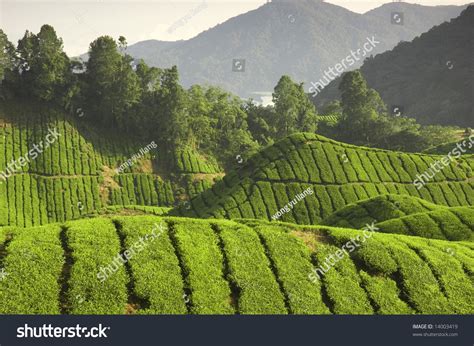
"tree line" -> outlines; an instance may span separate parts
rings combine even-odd
[[[225,167],[233,166],[235,155],[249,155],[281,138],[296,132],[317,132],[335,139],[355,144],[410,151],[419,151],[439,140],[446,141],[447,131],[435,127],[422,129],[413,119],[388,117],[386,113],[386,107],[376,91],[368,88],[360,72],[356,71],[346,73],[341,82],[342,100],[332,104],[323,111],[325,115],[336,114],[340,119],[336,125],[318,125],[318,112],[306,94],[302,83],[295,82],[288,76],[282,76],[273,90],[273,106],[256,105],[252,100],[245,101],[216,86],[205,86],[195,85],[186,90],[180,85],[177,67],[164,68],[150,67],[143,60],[137,61],[127,53],[127,41],[122,35],[116,40],[109,36],[102,36],[90,43],[87,61],[69,58],[64,51],[62,39],[58,37],[54,28],[49,25],[43,25],[37,35],[27,30],[16,46],[11,43],[4,32],[0,29],[0,97],[28,99],[46,102],[62,107],[75,114],[79,112],[95,126],[125,132],[145,140],[156,140],[161,149],[169,152],[184,147],[191,147],[214,157]]]

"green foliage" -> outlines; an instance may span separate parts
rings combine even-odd
[[[285,137],[295,132],[314,132],[317,126],[316,111],[314,106],[310,101],[304,91],[303,84],[294,83],[289,76],[282,76],[275,87],[273,95],[273,101],[275,105],[276,120],[276,132],[277,138]]]
[[[324,283],[328,295],[334,306],[334,313],[339,314],[371,314],[374,312],[364,290],[360,287],[361,281],[354,264],[348,257],[344,257],[337,262],[333,267],[328,264],[327,259],[332,255],[334,259],[334,254],[339,248],[330,245],[320,244],[316,250],[314,256],[316,264],[315,268],[322,268],[325,272],[321,279]]]
[[[414,152],[419,152],[438,143],[446,143],[454,140],[454,129],[440,126],[429,126],[421,127],[415,119],[402,116],[387,116],[386,107],[379,94],[373,89],[369,89],[361,72],[358,70],[345,73],[340,81],[339,88],[341,95],[342,119],[336,124],[322,129],[322,133],[346,142],[387,149]]]
[[[223,256],[219,247],[219,240],[212,229],[210,224],[206,222],[177,222],[173,224],[173,232],[176,246],[181,258],[187,286],[190,288],[190,299],[191,313],[200,314],[229,314],[235,312],[230,304],[231,298],[231,292],[228,284],[224,279],[224,275],[222,271],[223,265]]]
[[[393,239],[385,238],[381,238],[385,246],[389,248],[390,253],[397,262],[399,267],[399,272],[403,281],[403,287],[409,296],[410,304],[416,308],[416,310],[424,314],[439,314],[453,311],[441,290],[436,279],[431,270],[429,265],[420,258],[417,253],[404,244],[400,243]]]
[[[344,144],[313,134],[306,133],[292,135],[263,150],[251,158],[241,169],[228,173],[227,177],[215,185],[213,190],[218,192],[218,197],[212,193],[205,192],[196,198],[193,208],[172,210],[170,214],[205,217],[230,217],[238,204],[239,217],[268,219],[295,198],[296,192],[302,192],[308,187],[315,191],[314,196],[308,196],[282,215],[280,221],[293,222],[301,224],[316,223],[325,218],[323,224],[347,227],[361,228],[368,223],[381,222],[411,214],[433,210],[448,206],[471,205],[474,201],[472,197],[472,188],[466,178],[470,173],[472,157],[466,156],[459,159],[459,164],[452,163],[436,175],[436,179],[427,183],[425,187],[419,190],[413,183],[439,157],[417,154],[406,154],[377,149],[372,149]],[[265,187],[265,192],[258,191],[255,187],[264,182],[270,185]],[[359,203],[357,202],[371,198],[375,199]]]
[[[118,51],[116,42],[110,36],[102,36],[91,43],[89,51],[89,59],[86,65],[87,69],[84,75],[85,83],[85,87],[84,94],[86,102],[84,107],[87,111],[88,116],[96,119],[103,124],[114,124],[125,128],[126,115],[133,105],[137,103],[140,96],[139,79],[130,66],[131,58],[127,55],[122,56]]]
[[[5,75],[9,73],[13,69],[15,62],[15,49],[12,43],[8,39],[7,35],[0,28],[0,87],[5,77]]]
[[[461,155],[467,155],[474,154],[474,145],[469,146],[470,141],[467,138],[460,141],[451,141],[447,138],[442,141],[435,142],[433,147],[431,147],[425,150],[424,153],[429,154],[446,155],[455,151]],[[438,144],[442,142],[444,144]],[[459,143],[460,149],[458,146]]]
[[[74,221],[61,225],[54,224],[38,228],[0,228],[0,245],[6,244],[6,251],[0,262],[0,268],[6,268],[7,276],[0,281],[0,312],[12,314],[125,314],[184,314],[189,313],[290,314],[399,314],[410,313],[433,314],[472,314],[473,246],[471,242],[444,241],[374,232],[366,240],[359,231],[339,228],[273,224],[256,220],[228,221],[211,221],[149,216],[102,218]],[[319,280],[313,280],[311,276],[319,265],[327,271]],[[328,257],[336,258],[338,249],[343,257],[326,268],[325,262]],[[125,261],[112,262],[120,253]]]
[[[309,280],[308,275],[312,269],[310,252],[300,240],[283,231],[278,227],[264,226],[257,229],[267,249],[268,253],[284,291],[291,313],[296,314],[328,314],[329,310],[322,300],[321,291],[321,286],[319,282],[313,283]]]
[[[360,272],[362,282],[369,295],[371,300],[376,304],[378,313],[390,315],[405,314],[412,314],[413,310],[404,302],[399,297],[400,292],[397,287],[396,282],[389,278],[383,277],[373,277],[362,271]]]
[[[421,239],[417,239],[406,243],[417,252],[419,256],[427,262],[432,270],[448,300],[453,311],[458,314],[470,314],[474,303],[474,288],[471,281],[466,275],[461,264],[449,253],[428,247],[426,241]]]
[[[0,244],[3,244],[4,236],[8,233],[13,233],[13,239],[8,245],[7,250],[8,254],[3,263],[0,263],[0,270],[4,270],[6,275],[0,282],[0,314],[60,314],[60,308],[58,300],[61,287],[58,282],[64,262],[63,253],[59,237],[60,229],[59,225],[50,225],[45,227],[22,229],[0,230]]]
[[[70,274],[68,296],[71,313],[76,314],[124,314],[127,300],[127,290],[126,286],[128,279],[123,263],[118,257],[121,252],[121,245],[113,223],[108,219],[92,219],[68,223],[66,236],[68,245],[72,252],[72,259],[73,265]]]
[[[342,118],[339,124],[344,133],[344,137],[354,143],[362,144],[371,143],[370,133],[369,129],[372,123],[378,116],[377,110],[382,102],[377,92],[368,88],[366,82],[359,70],[344,73],[339,88],[341,95]]]
[[[140,250],[130,261],[130,265],[134,282],[134,293],[142,300],[148,302],[150,306],[140,306],[139,314],[183,314],[187,312],[184,296],[184,286],[178,259],[168,234],[167,225],[163,219],[152,217],[125,217],[115,219],[120,225],[119,231],[125,239],[125,244],[128,249],[135,247]],[[159,237],[149,242],[144,242],[144,238],[154,233]]]
[[[239,291],[238,312],[242,314],[287,314],[284,302],[284,297],[270,268],[270,263],[265,254],[264,249],[260,242],[257,234],[250,228],[229,223],[219,223],[217,226],[224,246],[230,271],[229,279],[233,285],[235,285]]]
[[[361,229],[367,224],[378,223],[412,214],[424,212],[430,210],[435,210],[443,207],[428,202],[419,198],[406,195],[401,195],[389,194],[379,196],[347,205],[343,209],[338,210],[323,221],[323,224],[333,226],[350,225],[354,228]]]
[[[7,126],[0,126],[0,146],[5,154],[0,156],[0,172],[7,172],[7,165],[23,156],[36,146],[42,150],[41,154],[36,152],[23,167],[17,164],[17,174],[5,180],[0,175],[0,224],[26,227],[40,225],[50,222],[77,219],[96,212],[103,206],[112,205],[134,205],[165,206],[170,207],[176,204],[176,199],[188,199],[197,195],[210,187],[221,175],[221,170],[213,156],[208,156],[187,147],[185,153],[194,163],[188,167],[196,173],[185,174],[176,167],[172,160],[174,155],[163,153],[160,148],[146,154],[139,160],[119,174],[113,171],[149,144],[133,137],[128,138],[105,131],[99,131],[83,124],[79,126],[79,120],[73,119],[55,106],[33,103],[19,104],[13,100],[8,100],[0,105],[0,119],[6,122]],[[45,137],[55,128],[60,135],[48,148],[41,148],[40,143],[45,144]],[[166,174],[166,179],[161,178],[162,174]]]

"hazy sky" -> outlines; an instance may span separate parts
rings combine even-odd
[[[113,37],[124,35],[130,44],[147,39],[170,40],[188,39],[230,18],[261,6],[267,0],[106,0],[87,0],[83,1],[67,0],[52,1],[36,0],[0,0],[0,28],[6,32],[11,41],[15,42],[22,37],[26,29],[37,33],[42,24],[47,23],[53,25],[58,33],[63,39],[66,52],[71,56],[78,55],[87,51],[89,43],[99,36],[107,34]],[[332,0],[326,1],[344,7],[356,12],[363,13],[390,1],[368,0]],[[421,0],[409,2],[427,5],[460,5],[470,2],[465,0]]]

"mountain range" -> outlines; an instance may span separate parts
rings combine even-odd
[[[474,118],[473,104],[472,100],[474,95],[473,74],[474,68],[472,56],[474,49],[474,6],[469,6],[460,16],[433,28],[410,42],[402,42],[393,49],[366,60],[360,69],[370,87],[378,91],[392,113],[398,107],[397,114],[391,115],[405,115],[416,118],[419,123],[426,124],[456,125],[466,127],[472,126]],[[315,104],[319,107],[332,100],[340,98],[340,94],[338,88],[341,77],[334,80],[313,98]]]
[[[128,47],[128,53],[138,59],[143,59],[150,65],[161,67],[178,66],[183,85],[188,86],[199,83],[217,85],[242,97],[256,96],[258,92],[270,92],[282,75],[287,74],[297,81],[304,82],[307,90],[312,82],[322,77],[324,71],[349,55],[351,51],[361,48],[367,38],[375,37],[379,44],[369,53],[374,55],[392,49],[401,41],[409,41],[432,27],[459,15],[466,6],[437,6],[433,7],[402,3],[389,3],[363,14],[359,14],[335,5],[319,1],[310,0],[289,2],[273,0],[257,9],[237,16],[201,33],[192,39],[173,42],[167,42],[155,40],[142,41]],[[349,68],[359,68],[362,59]]]

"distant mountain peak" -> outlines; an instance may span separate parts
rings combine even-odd
[[[136,58],[142,58],[150,65],[161,67],[178,66],[182,83],[187,87],[196,84],[213,84],[246,98],[256,91],[272,91],[282,74],[290,75],[293,79],[304,83],[308,89],[311,82],[319,79],[321,72],[334,65],[360,46],[369,37],[376,36],[381,43],[369,54],[375,55],[393,48],[401,41],[409,41],[434,26],[459,15],[464,7],[453,6],[433,7],[401,3],[387,4],[365,14],[360,14],[330,3],[312,0],[297,1],[275,0],[256,9],[232,18],[190,39],[177,43],[157,41],[140,42],[128,48],[128,52]],[[390,20],[390,8],[404,5],[405,25],[394,25]],[[245,69],[238,72],[233,71],[232,64],[235,59],[245,60]],[[350,68],[359,68],[362,62],[361,60]]]

